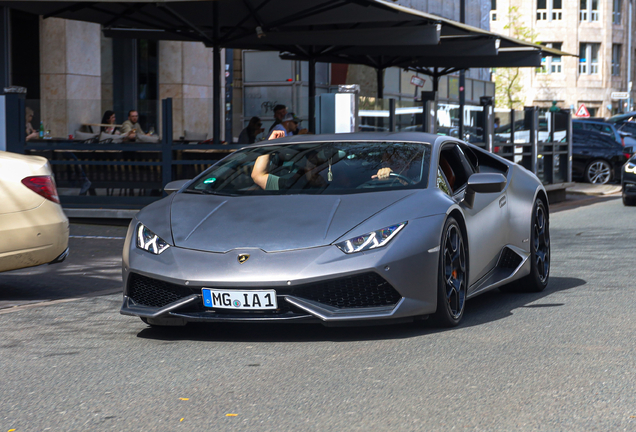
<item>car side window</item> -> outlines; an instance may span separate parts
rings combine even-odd
[[[438,166],[437,180],[436,178],[437,187],[447,194],[447,195],[452,196],[452,192],[447,180],[441,168],[439,167]]]

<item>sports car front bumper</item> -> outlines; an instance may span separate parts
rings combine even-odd
[[[370,251],[347,255],[334,246],[330,246],[271,253],[258,249],[242,248],[223,253],[207,252],[171,247],[160,255],[154,255],[139,249],[132,242],[130,230],[124,249],[123,263],[124,297],[121,313],[153,320],[172,319],[178,321],[227,321],[320,322],[324,324],[335,324],[351,321],[400,320],[427,315],[435,311],[436,304],[439,233],[430,229],[431,225],[441,225],[437,216],[411,221],[395,240],[385,247]],[[203,305],[202,288],[237,290],[272,289],[276,291],[278,310],[252,311],[208,308]],[[242,264],[237,260],[240,254],[250,254],[249,259]]]

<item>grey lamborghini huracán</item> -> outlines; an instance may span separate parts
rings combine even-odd
[[[358,133],[291,137],[262,143],[234,152],[192,180],[173,182],[165,188],[172,194],[140,211],[130,224],[123,252],[124,299],[121,314],[137,316],[150,325],[180,325],[190,322],[318,322],[326,325],[430,319],[442,326],[456,326],[463,317],[467,299],[494,288],[542,291],[548,283],[550,263],[549,213],[546,191],[535,175],[518,165],[453,138],[420,133]]]

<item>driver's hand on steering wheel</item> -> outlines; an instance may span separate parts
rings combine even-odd
[[[373,179],[384,180],[388,179],[390,174],[390,173],[394,171],[390,168],[386,167],[387,168],[381,168],[377,173],[377,174],[372,176],[371,178]]]

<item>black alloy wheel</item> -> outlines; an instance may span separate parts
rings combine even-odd
[[[523,291],[540,292],[547,287],[550,269],[550,245],[549,222],[549,216],[546,208],[541,198],[538,198],[535,202],[533,209],[533,213],[531,225],[531,249],[530,253],[531,267],[531,273],[518,281]]]
[[[445,223],[440,248],[440,264],[438,278],[438,291],[437,310],[432,319],[440,326],[449,327],[457,326],[460,322],[464,313],[467,294],[468,274],[468,261],[466,248],[461,228],[453,217],[449,217]]]
[[[601,159],[597,159],[592,161],[587,167],[585,173],[585,178],[587,182],[594,184],[607,184],[611,179],[611,168],[610,164],[606,161]]]

